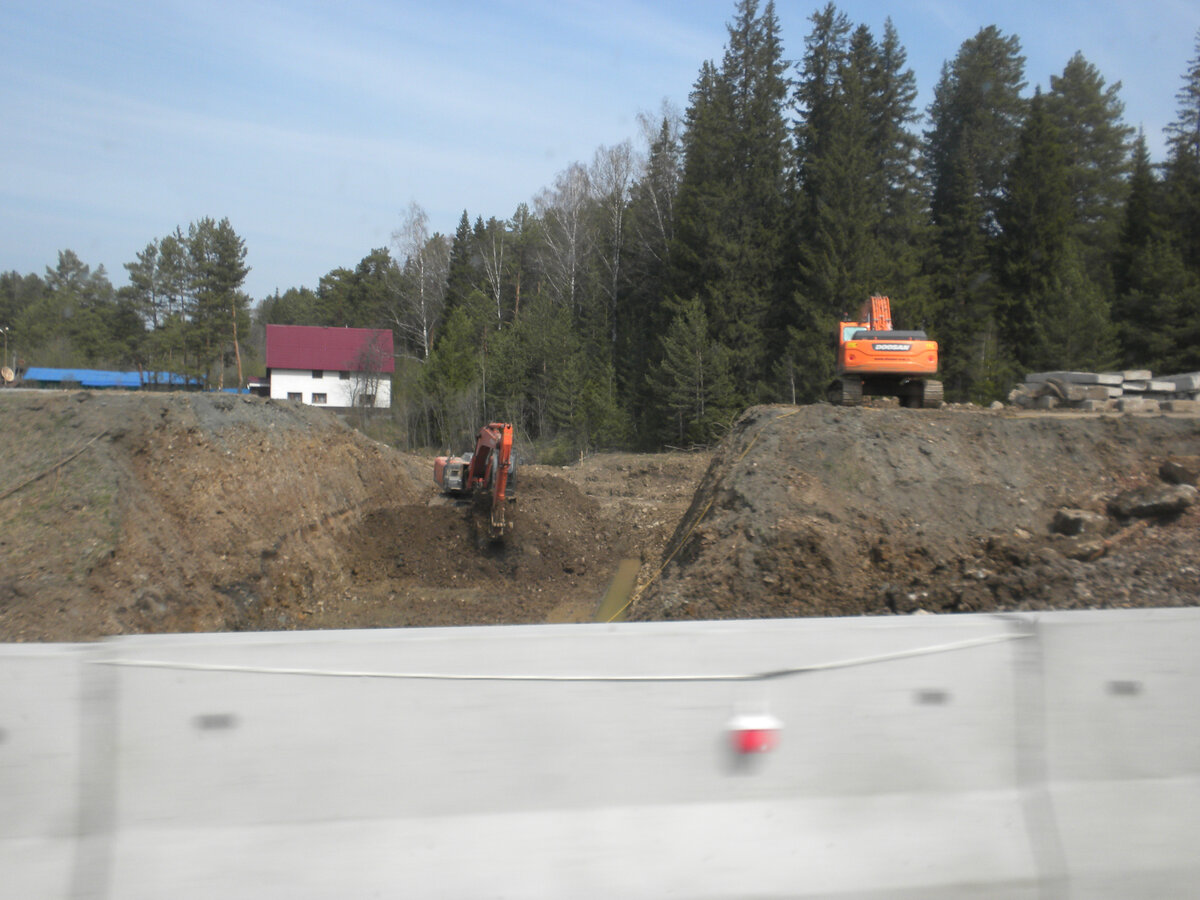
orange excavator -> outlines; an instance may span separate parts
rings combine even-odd
[[[942,383],[932,378],[938,370],[938,343],[929,339],[924,331],[893,330],[889,297],[873,295],[863,306],[858,321],[841,321],[834,337],[837,350],[837,379],[829,386],[828,397],[831,403],[851,406],[860,404],[865,396],[896,396],[903,407],[934,408],[941,406],[943,396]]]
[[[513,425],[505,423],[490,423],[479,430],[474,451],[459,457],[449,456],[436,457],[434,463],[434,481],[446,494],[475,498],[477,508],[486,508],[488,521],[488,535],[493,540],[500,540],[513,526],[506,507],[515,499],[509,490],[512,484],[514,464],[512,457],[513,437]]]

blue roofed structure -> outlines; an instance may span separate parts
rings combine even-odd
[[[158,387],[197,388],[201,385],[198,379],[170,372],[120,372],[103,370],[30,367],[23,374],[22,383],[26,386],[56,387],[68,384],[97,389],[109,388],[128,389],[139,389],[145,387]]]

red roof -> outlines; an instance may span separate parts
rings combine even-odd
[[[288,325],[266,325],[266,365],[268,369],[351,371],[363,371],[369,368],[385,373],[393,373],[395,368],[393,353],[393,336],[390,330],[320,327]]]

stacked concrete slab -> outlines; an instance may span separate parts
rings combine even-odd
[[[1023,383],[1015,387],[1008,396],[1009,403],[1030,409],[1046,409],[1063,408],[1088,411],[1151,412],[1163,411],[1200,412],[1200,372],[1154,377],[1149,370],[1126,370],[1119,372],[1052,371],[1027,374]]]

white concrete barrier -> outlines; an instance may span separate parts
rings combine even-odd
[[[196,898],[441,897],[904,897],[1187,896],[1200,881],[1200,609],[1047,614],[132,637],[81,647],[0,647],[0,897]],[[734,752],[726,727],[737,713],[769,713],[783,725],[777,748],[745,758]]]

